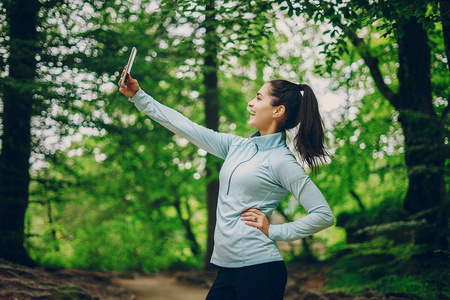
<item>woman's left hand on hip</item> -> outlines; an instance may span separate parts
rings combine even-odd
[[[255,227],[256,227],[261,231],[267,236],[269,235],[269,229],[270,225],[269,221],[267,217],[264,213],[257,209],[253,208],[245,210],[242,214],[241,212],[241,220],[245,221],[245,224]]]

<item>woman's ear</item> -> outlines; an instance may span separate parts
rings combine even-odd
[[[280,105],[276,107],[274,113],[273,117],[276,118],[283,117],[285,113],[286,109],[285,111],[285,107],[284,105]]]

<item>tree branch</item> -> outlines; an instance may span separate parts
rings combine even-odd
[[[370,54],[370,52],[366,44],[362,39],[358,37],[356,33],[348,27],[343,24],[340,20],[336,18],[333,21],[348,37],[359,53],[364,60],[369,69],[374,80],[376,85],[383,96],[392,103],[395,98],[396,94],[388,87],[384,81],[380,70],[378,66],[378,59]]]
[[[175,207],[180,220],[183,226],[186,231],[186,237],[191,243],[191,252],[195,255],[193,256],[198,256],[200,252],[200,248],[192,231],[189,219],[185,220],[182,215],[180,204],[180,200],[178,196],[179,195],[177,195],[173,204],[174,208]]]
[[[358,194],[355,194],[357,193],[353,190],[350,190],[350,193],[355,199],[358,203],[358,204],[361,209],[361,210],[365,210],[365,208],[361,200],[361,199]]]
[[[320,4],[315,7],[318,9],[323,9],[324,13],[323,16],[329,19],[332,24],[340,28],[350,40],[367,65],[378,89],[385,98],[396,107],[397,98],[397,94],[392,91],[384,81],[379,67],[378,66],[378,58],[372,56],[366,43],[362,39],[357,36],[356,32],[349,27],[343,24],[332,8],[334,4],[330,2],[319,1]],[[292,0],[286,0],[289,10],[289,11],[293,10]],[[448,0],[440,0],[443,1],[450,1]],[[313,6],[315,4],[308,4]]]

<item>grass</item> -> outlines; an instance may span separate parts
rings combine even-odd
[[[364,291],[365,287],[370,286],[373,290],[381,293],[386,292],[406,292],[415,294],[425,299],[436,300],[443,295],[450,298],[450,267],[448,255],[435,255],[426,258],[423,256],[412,256],[404,257],[392,254],[380,253],[374,253],[366,254],[356,251],[347,249],[346,251],[340,253],[332,259],[333,263],[327,275],[328,279],[325,288],[327,290],[340,290],[351,293],[359,293]]]
[[[375,282],[374,289],[381,292],[397,291],[404,292],[408,292],[416,294],[426,299],[437,299],[436,294],[441,293],[445,295],[439,288],[440,284],[429,283],[425,281],[426,279],[420,276],[410,275],[401,276],[397,275],[390,275],[379,279]],[[450,295],[447,289],[447,296]]]

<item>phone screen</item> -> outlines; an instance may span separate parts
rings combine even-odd
[[[125,71],[124,77],[121,84],[121,87],[125,87],[127,78],[128,78],[128,74],[130,74],[131,70],[136,54],[137,51],[135,47],[133,47],[131,51],[131,53],[128,61],[126,70]]]

